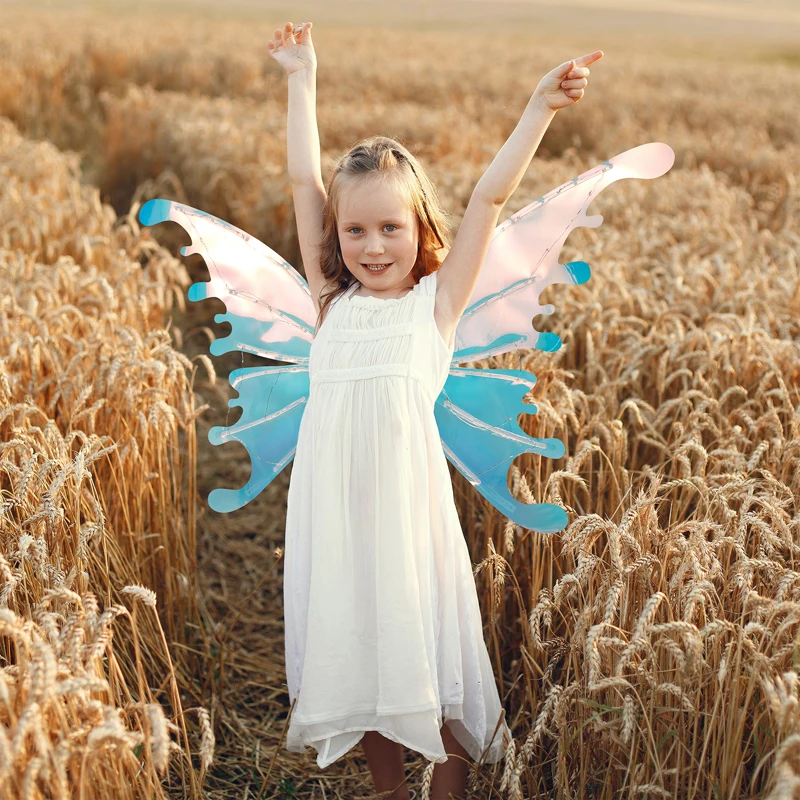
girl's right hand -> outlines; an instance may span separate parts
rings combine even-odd
[[[288,75],[301,70],[307,69],[311,71],[316,70],[317,63],[310,32],[313,23],[305,23],[297,36],[293,35],[293,26],[292,22],[287,22],[283,29],[275,29],[273,38],[266,44],[270,56],[282,66]]]

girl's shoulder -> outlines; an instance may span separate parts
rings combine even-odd
[[[423,296],[435,296],[437,283],[438,271],[433,272],[424,276],[418,281],[417,288],[418,293]]]

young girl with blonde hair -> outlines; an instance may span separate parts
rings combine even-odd
[[[451,247],[446,215],[419,161],[399,142],[379,135],[355,144],[339,161],[326,187],[323,183],[315,111],[316,60],[309,22],[296,30],[290,22],[267,43],[270,55],[287,71],[289,88],[287,149],[301,253],[318,320],[309,361],[310,391],[298,436],[287,506],[284,583],[287,682],[293,707],[286,748],[297,753],[314,746],[320,768],[327,766],[361,742],[377,790],[393,800],[411,798],[404,774],[403,745],[436,762],[431,789],[433,800],[463,796],[470,761],[498,762],[510,737],[486,648],[471,561],[454,503],[450,477],[434,417],[434,403],[448,375],[456,327],[474,289],[502,208],[518,185],[556,111],[582,98],[591,64],[604,55],[599,51],[562,63],[541,79],[514,131],[477,184]]]

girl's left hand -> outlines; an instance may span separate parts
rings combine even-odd
[[[599,50],[578,58],[563,63],[544,76],[539,83],[534,94],[550,110],[555,111],[578,102],[582,97],[588,82],[587,78],[590,73],[588,66],[603,57],[603,52]]]

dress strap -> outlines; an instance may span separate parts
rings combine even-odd
[[[341,300],[345,299],[351,295],[356,289],[359,285],[358,281],[354,281],[347,289],[335,297],[331,304],[331,308],[337,304]]]
[[[342,293],[341,297],[346,298],[353,294],[357,289],[360,285],[359,281],[355,280],[352,283],[345,292]]]
[[[418,283],[419,293],[424,296],[435,296],[438,276],[438,270],[422,277]]]
[[[334,299],[333,304],[334,305],[338,302],[347,298],[357,289],[360,284],[357,280],[354,280],[352,284],[343,292]]]

